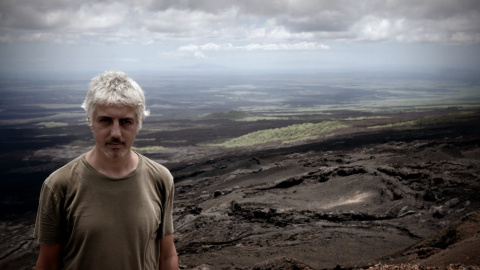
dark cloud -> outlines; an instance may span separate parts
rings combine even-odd
[[[294,32],[339,32],[348,31],[350,27],[354,24],[355,20],[354,18],[345,18],[345,14],[334,11],[327,11],[325,12],[321,12],[312,16],[306,17],[298,17],[286,16],[278,21],[290,30]]]
[[[480,10],[480,3],[476,0],[460,0],[456,1],[448,0],[424,1],[408,0],[403,1],[390,1],[385,5],[384,9],[388,11],[390,15],[415,20],[442,20],[458,16],[463,16],[466,14],[473,12],[478,14]]]

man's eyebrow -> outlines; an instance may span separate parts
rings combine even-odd
[[[113,119],[113,117],[107,116],[103,116],[101,115],[96,117],[97,120],[109,120]],[[122,121],[135,121],[135,117],[123,117],[118,120]]]

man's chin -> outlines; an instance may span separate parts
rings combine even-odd
[[[129,149],[127,148],[118,149],[114,148],[116,149],[103,149],[103,151],[102,151],[108,158],[117,159],[121,158],[125,156]]]

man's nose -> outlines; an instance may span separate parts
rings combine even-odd
[[[111,130],[111,136],[115,138],[117,138],[121,137],[121,133],[119,121],[113,121],[113,124]]]

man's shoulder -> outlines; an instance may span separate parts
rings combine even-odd
[[[161,177],[162,178],[167,179],[171,181],[173,181],[173,177],[170,172],[168,168],[167,168],[163,165],[147,157],[140,154],[137,154],[143,159],[144,165],[144,169],[151,174],[153,174]]]
[[[83,155],[80,155],[66,164],[56,170],[50,174],[50,175],[45,181],[46,184],[50,186],[67,185],[72,179],[72,177],[78,173],[79,166],[82,166],[82,159]]]

